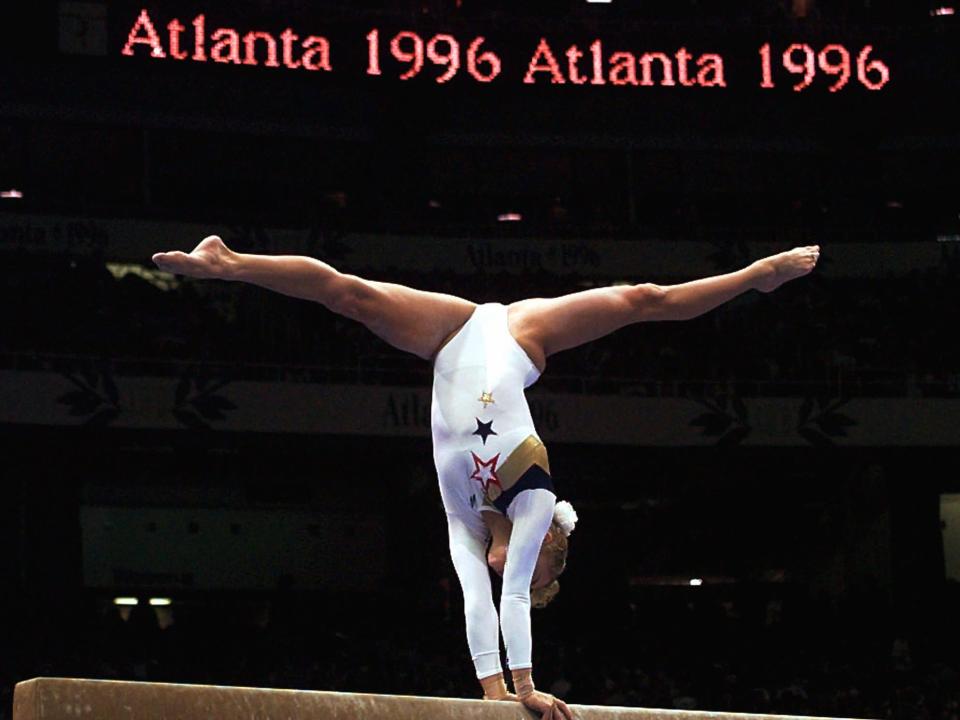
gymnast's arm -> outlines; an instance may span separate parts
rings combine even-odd
[[[556,495],[548,490],[539,488],[521,491],[508,507],[507,514],[513,524],[504,568],[500,610],[500,622],[515,691],[521,701],[529,708],[543,714],[543,718],[571,718],[572,714],[563,702],[534,689],[532,674],[532,642],[530,616],[530,586],[542,544],[553,519]]]
[[[451,557],[463,592],[467,640],[478,678],[484,691],[484,698],[493,700],[516,699],[508,693],[504,683],[500,659],[499,631],[497,611],[493,602],[491,583],[485,555],[487,540],[474,534],[462,520],[455,515],[447,514]]]

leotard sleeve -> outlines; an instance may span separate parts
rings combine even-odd
[[[454,514],[447,514],[450,554],[463,592],[467,639],[478,679],[501,673],[498,618],[492,595],[491,581],[486,560],[487,538],[479,536]]]
[[[504,571],[500,610],[500,621],[510,669],[514,670],[532,667],[532,644],[530,614],[530,585],[543,540],[552,521],[556,496],[549,490],[538,488],[523,491],[515,497],[507,510],[507,515],[513,523]]]

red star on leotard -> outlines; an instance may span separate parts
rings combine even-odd
[[[475,453],[471,452],[475,466],[475,470],[469,477],[480,482],[485,495],[491,483],[495,485],[502,490],[502,486],[496,473],[497,468],[496,466],[499,459],[499,453],[490,459],[485,461],[478,457]]]

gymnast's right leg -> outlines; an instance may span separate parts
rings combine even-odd
[[[334,312],[361,323],[390,345],[430,360],[446,340],[468,320],[475,307],[474,303],[452,295],[422,291],[396,284],[373,281],[342,273],[324,262],[304,256],[274,256],[239,253],[230,250],[217,235],[202,240],[190,254],[178,251],[153,254],[153,261],[163,270],[192,277],[242,281],[260,286],[289,296],[318,302]]]

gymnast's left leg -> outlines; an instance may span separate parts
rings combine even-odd
[[[752,289],[769,292],[788,281],[812,272],[819,258],[819,245],[798,248],[759,260],[738,271],[675,285],[663,286],[647,283],[635,285],[598,288],[550,299],[538,298],[519,301],[509,305],[508,319],[511,333],[540,369],[544,370],[546,358],[555,353],[581,345],[609,334],[624,326],[643,321],[683,320],[699,316]]]

